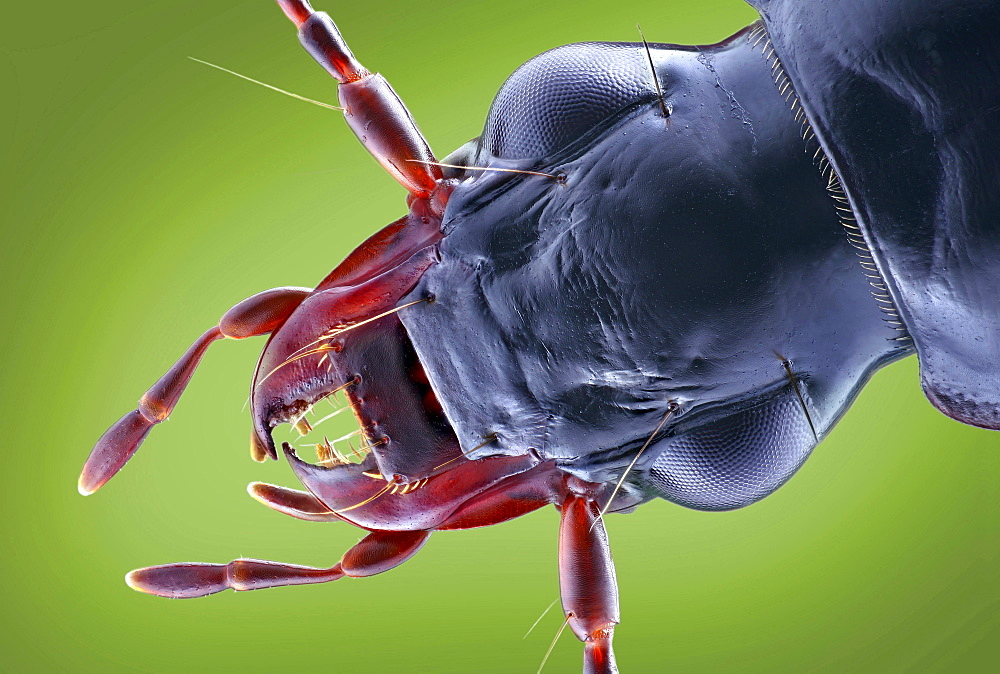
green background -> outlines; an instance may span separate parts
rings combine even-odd
[[[255,504],[243,490],[252,479],[295,485],[286,463],[253,464],[248,456],[249,417],[241,408],[262,339],[214,346],[171,420],[157,428],[130,466],[98,494],[85,499],[76,493],[76,476],[93,442],[229,305],[259,290],[280,285],[313,285],[365,236],[402,214],[404,192],[365,154],[337,114],[284,97],[186,59],[200,57],[304,95],[335,102],[335,86],[298,46],[291,24],[267,1],[7,3],[2,19],[2,175],[4,326],[2,333],[3,490],[0,666],[6,671],[143,671],[534,672],[561,620],[553,609],[526,640],[523,633],[557,594],[555,512],[550,508],[500,527],[435,535],[423,552],[401,568],[378,578],[172,602],[132,592],[121,580],[130,568],[172,561],[224,561],[243,556],[327,566],[360,537],[358,529],[294,521]],[[986,671],[997,662],[1000,435],[954,423],[933,410],[920,393],[914,358],[880,372],[842,423],[789,484],[758,505],[730,514],[697,513],[660,501],[608,521],[621,589],[622,617],[615,646],[624,672]],[[517,64],[550,47],[577,40],[635,40],[637,21],[652,41],[700,43],[720,40],[754,18],[739,0],[664,2],[328,2],[317,7],[331,12],[363,62],[390,78],[440,156],[478,133],[492,95]],[[565,633],[545,671],[578,672],[582,647]]]

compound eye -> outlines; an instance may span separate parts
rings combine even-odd
[[[668,500],[693,509],[706,510],[726,510],[743,507],[763,498],[777,489],[800,467],[817,443],[797,397],[792,392],[778,397],[739,411],[662,442],[663,450],[649,470],[648,479],[659,495]]]
[[[497,94],[491,107],[481,139],[481,148],[496,157],[507,159],[526,159],[546,157],[568,146],[626,109],[654,98],[656,94],[649,63],[642,45],[609,43],[578,43],[557,48],[531,59],[513,73]]]

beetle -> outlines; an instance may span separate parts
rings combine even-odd
[[[949,98],[932,88],[970,52],[981,55],[997,13],[986,6],[956,13],[961,26],[920,38],[915,80],[930,87],[913,112],[899,93],[885,101],[870,91],[882,65],[908,85],[898,63],[875,60],[869,72],[841,72],[824,49],[799,59],[788,43],[826,21],[779,3],[760,3],[765,21],[712,46],[577,44],[551,51],[523,65],[499,92],[480,138],[438,163],[390,87],[355,61],[330,20],[301,2],[281,2],[307,48],[338,80],[349,123],[376,158],[410,191],[410,214],[373,236],[314,289],[284,288],[258,294],[233,308],[98,442],[81,476],[81,492],[92,493],[125,464],[154,425],[168,416],[206,348],[216,340],[270,333],[251,393],[254,457],[277,456],[271,430],[285,421],[309,431],[305,415],[317,402],[343,391],[360,422],[363,442],[355,464],[324,439],[318,465],[306,463],[287,442],[281,448],[308,492],[256,484],[252,493],[273,508],[304,519],[349,521],[372,532],[329,570],[238,559],[230,565],[165,565],[130,573],[130,585],[155,594],[180,596],[372,575],[404,562],[425,543],[429,531],[495,524],[554,502],[561,509],[560,577],[567,624],[585,644],[585,670],[610,671],[618,602],[602,518],[659,496],[695,509],[730,510],[764,498],[791,477],[878,366],[918,351],[927,394],[940,409],[962,421],[996,429],[996,230],[986,218],[997,168],[988,156],[997,88],[987,81],[977,97]],[[887,185],[878,164],[886,155],[901,163],[904,180]],[[872,42],[847,41],[864,55],[899,42],[876,32]],[[933,124],[922,137],[913,118],[927,107]],[[838,116],[846,107],[864,112],[870,127]],[[843,85],[829,95],[816,81],[817,72]],[[886,124],[878,110],[892,107],[905,124]],[[873,26],[912,26],[874,15]],[[935,173],[926,159],[948,151]],[[931,222],[908,223],[912,210]]]

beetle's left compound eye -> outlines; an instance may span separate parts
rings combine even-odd
[[[801,466],[817,442],[799,401],[792,392],[787,390],[781,396],[733,413],[685,434],[663,440],[662,451],[649,470],[649,481],[661,497],[693,509],[706,510],[727,510],[746,506],[772,493],[786,481]]]
[[[491,107],[481,139],[481,147],[496,157],[507,159],[525,159],[545,157],[566,147],[606,121],[634,106],[651,100],[657,96],[649,63],[643,44],[579,43],[557,48],[531,59],[514,72],[497,94]]]

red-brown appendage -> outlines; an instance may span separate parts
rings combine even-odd
[[[559,546],[560,589],[563,607],[570,627],[578,638],[585,643],[584,660],[584,674],[609,674],[617,671],[611,646],[614,627],[619,621],[618,594],[614,568],[606,532],[596,498],[602,487],[571,477],[567,481],[569,492],[562,505]]]
[[[264,291],[237,304],[224,315],[217,326],[204,333],[185,353],[142,397],[136,409],[122,417],[103,434],[90,453],[79,478],[78,487],[81,494],[89,495],[101,487],[122,468],[133,455],[154,425],[166,419],[174,408],[209,346],[225,336],[237,339],[263,334],[277,328],[311,291],[306,288],[285,287]]]
[[[386,80],[381,75],[373,74],[360,64],[346,44],[334,22],[324,12],[314,12],[309,4],[300,0],[278,0],[279,6],[298,28],[300,42],[311,56],[340,83],[339,94],[348,124],[362,143],[383,167],[413,194],[423,197],[429,196],[443,176],[433,154],[408,111]]]
[[[533,469],[508,478],[480,494],[467,500],[452,513],[444,523],[435,528],[439,530],[458,530],[495,525],[527,514],[547,505],[557,502],[557,488],[556,483],[560,478],[557,470],[550,464],[542,464]]]
[[[366,577],[387,571],[405,562],[418,552],[431,534],[427,531],[406,531],[402,532],[374,531],[363,539],[346,553],[342,559],[341,564],[345,574],[351,577]]]
[[[343,521],[337,514],[333,512],[314,496],[310,493],[261,482],[255,482],[248,485],[248,493],[256,500],[276,511],[303,520],[320,522]]]
[[[347,552],[340,563],[326,569],[253,559],[240,559],[224,564],[192,563],[177,563],[137,569],[126,575],[126,583],[135,590],[167,598],[193,598],[209,595],[228,589],[247,591],[283,586],[322,583],[338,580],[346,576],[365,577],[386,571],[406,561],[421,548],[429,536],[429,532],[388,532],[378,531],[370,534]]]
[[[289,19],[298,26],[305,22],[314,11],[310,4],[304,0],[276,0],[277,3]]]
[[[326,569],[280,563],[263,560],[239,559],[226,564],[180,563],[155,566],[135,570],[126,575],[126,583],[135,590],[168,598],[193,598],[209,595],[228,589],[243,591],[290,585],[321,583],[340,579],[345,575],[339,565]]]

